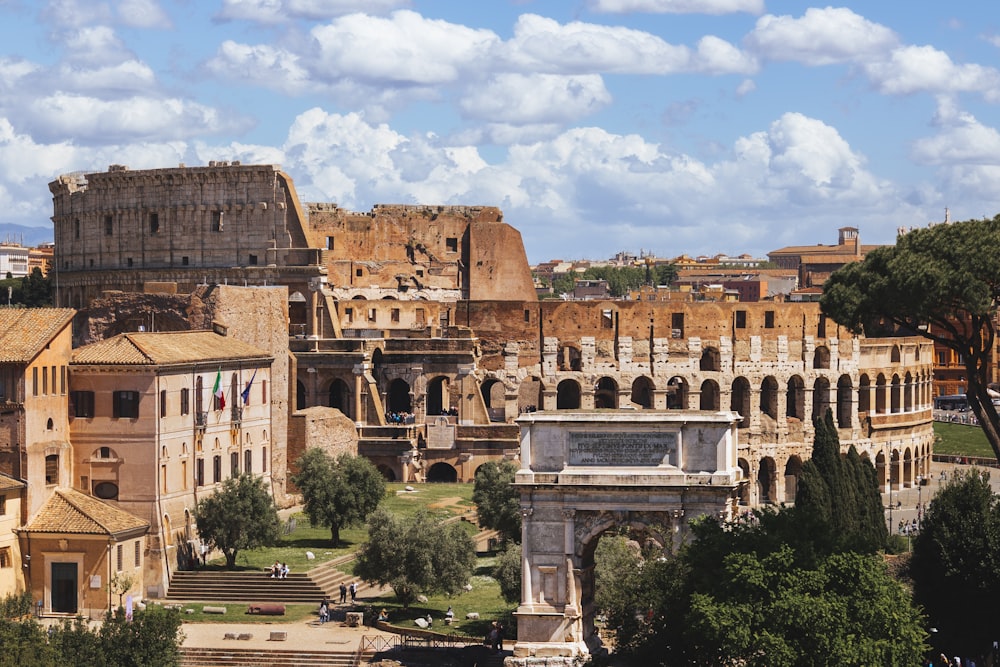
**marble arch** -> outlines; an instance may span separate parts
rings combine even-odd
[[[524,414],[517,420],[520,427],[520,467],[515,482],[520,491],[522,514],[522,600],[516,612],[518,639],[507,665],[529,665],[544,657],[547,665],[570,665],[588,653],[596,638],[594,622],[594,548],[602,533],[627,525],[663,545],[677,546],[686,536],[688,521],[703,514],[724,519],[733,516],[745,477],[737,459],[738,425],[742,416],[729,411],[622,411],[547,411]]]

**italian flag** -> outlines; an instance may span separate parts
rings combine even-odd
[[[218,402],[218,409],[222,411],[225,407],[225,398],[223,388],[222,390],[221,368],[219,368],[213,389],[213,394]]]

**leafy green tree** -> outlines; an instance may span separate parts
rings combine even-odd
[[[440,523],[424,512],[418,512],[411,521],[405,522],[380,508],[369,516],[368,540],[358,551],[355,573],[366,582],[392,587],[400,603],[407,608],[420,594],[457,593],[469,581],[475,565],[475,551],[473,541],[459,523]]]
[[[631,636],[637,632],[640,623],[648,606],[641,583],[641,574],[645,565],[639,544],[624,534],[601,536],[595,551],[595,605],[606,618],[609,626],[617,628],[622,634]]]
[[[678,275],[678,271],[675,264],[660,264],[655,267],[656,285],[669,285],[676,281]]]
[[[618,633],[618,648],[635,665],[745,665],[749,667],[778,667],[858,665],[917,665],[926,651],[924,620],[907,591],[890,575],[882,556],[849,552],[822,554],[811,548],[794,512],[762,512],[755,522],[724,524],[708,519],[693,524],[696,539],[683,546],[678,556],[646,562],[640,573],[637,598],[650,606],[649,621],[637,623],[634,631]]]
[[[25,620],[16,620],[4,619],[0,620],[0,667],[22,667],[28,665],[42,667],[52,667],[59,665],[72,663],[61,662],[58,652],[46,642],[46,632],[36,620],[30,618]]]
[[[19,304],[28,307],[43,307],[52,305],[53,287],[52,279],[44,277],[39,267],[35,267],[28,276],[20,279],[20,285],[15,287],[12,299],[13,303]]]
[[[880,247],[869,253],[863,261],[849,264],[834,272],[825,285],[820,304],[824,313],[853,332],[874,335],[920,335],[954,351],[964,364],[969,403],[996,455],[1000,459],[1000,419],[987,390],[996,333],[995,317],[1000,299],[1000,253],[984,250],[1000,247],[1000,217],[995,218],[937,225],[911,231],[899,237],[895,246]]]
[[[199,501],[196,508],[196,525],[202,540],[223,552],[227,569],[235,569],[238,551],[274,544],[280,533],[280,521],[274,501],[264,485],[263,479],[247,474],[225,480],[221,489]]]
[[[476,504],[479,526],[498,531],[503,541],[511,541],[519,543],[521,539],[521,519],[520,492],[514,485],[517,466],[510,461],[504,460],[499,462],[491,461],[485,463],[476,470],[472,500]]]
[[[988,472],[974,469],[961,473],[956,473],[936,495],[921,521],[920,531],[914,541],[910,569],[916,601],[927,610],[930,625],[938,630],[932,641],[962,656],[988,654],[994,640],[998,639],[994,616],[984,610],[993,609],[1000,598],[1000,498],[991,491]]]
[[[177,610],[168,610],[156,604],[136,613],[130,621],[127,617],[124,610],[120,608],[106,618],[99,631],[100,642],[104,650],[108,665],[119,667],[173,667],[180,664],[179,636],[182,618]]]
[[[503,599],[510,603],[516,603],[521,601],[522,556],[521,545],[514,543],[509,543],[504,550],[499,553],[493,572],[493,577],[498,583]]]
[[[339,545],[341,528],[361,524],[378,506],[385,493],[385,482],[383,476],[367,458],[342,454],[335,458],[321,449],[311,447],[297,462],[298,473],[292,476],[292,480],[302,493],[305,513],[313,525],[330,527],[333,546]]]
[[[580,276],[575,271],[563,274],[555,275],[553,277],[552,285],[553,289],[556,294],[562,294],[572,292],[574,288],[576,278]]]
[[[99,634],[90,628],[87,621],[80,616],[72,620],[66,619],[61,625],[53,626],[49,636],[49,643],[63,656],[73,656],[73,663],[90,667],[104,667],[108,666],[104,648]]]

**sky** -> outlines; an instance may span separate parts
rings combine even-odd
[[[0,222],[52,229],[49,183],[63,173],[104,171],[113,163],[140,169],[206,165],[215,159],[279,165],[293,178],[301,201],[334,202],[348,210],[367,211],[377,204],[495,205],[521,234],[531,264],[551,259],[605,259],[622,250],[665,257],[747,253],[758,258],[787,245],[835,244],[839,227],[858,227],[863,243],[893,243],[898,229],[951,220],[991,217],[1000,212],[1000,12],[993,0],[844,2],[830,6],[787,0],[50,0],[0,0]]]

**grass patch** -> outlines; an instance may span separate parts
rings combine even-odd
[[[301,621],[310,617],[318,619],[317,612],[318,605],[304,604],[285,604],[285,615],[273,616],[246,613],[249,603],[241,602],[222,603],[217,601],[210,602],[189,602],[182,605],[180,611],[182,619],[185,623],[241,623],[264,624],[277,624]],[[226,614],[206,614],[201,610],[206,606],[227,608]],[[189,609],[195,610],[190,615],[185,611]]]
[[[282,537],[275,546],[242,551],[237,554],[237,570],[253,570],[258,571],[271,566],[276,560],[287,564],[292,572],[302,573],[321,564],[353,552],[367,539],[367,528],[364,526],[340,529],[341,544],[337,548],[332,547],[331,532],[328,527],[312,526],[303,513],[294,514],[295,529]],[[473,510],[474,506],[471,500],[473,485],[460,483],[451,484],[439,483],[408,485],[400,483],[389,483],[381,506],[396,516],[410,517],[423,508],[433,516],[444,519],[462,515]],[[209,562],[205,570],[225,570],[225,562],[222,557]],[[470,534],[476,533],[476,527],[469,523]],[[312,552],[315,558],[309,561],[305,552]],[[415,490],[411,492],[405,491],[405,486],[410,486]]]
[[[995,455],[980,427],[955,423],[935,421],[933,426],[935,435],[934,453],[940,455],[957,456],[984,457],[994,459]]]
[[[515,626],[512,614],[517,605],[508,603],[501,597],[499,586],[490,574],[495,563],[495,557],[479,557],[475,573],[471,580],[472,590],[448,597],[443,595],[429,597],[427,603],[415,603],[405,610],[390,593],[376,601],[381,606],[374,610],[376,614],[383,606],[388,612],[390,624],[404,630],[417,629],[414,619],[430,614],[433,621],[432,630],[445,634],[456,634],[480,639],[485,637],[493,621],[500,620],[505,624],[505,636],[508,640],[514,637]],[[450,627],[444,623],[445,613],[450,605],[453,609],[455,621]],[[479,620],[468,620],[465,615],[473,611],[480,615]]]

